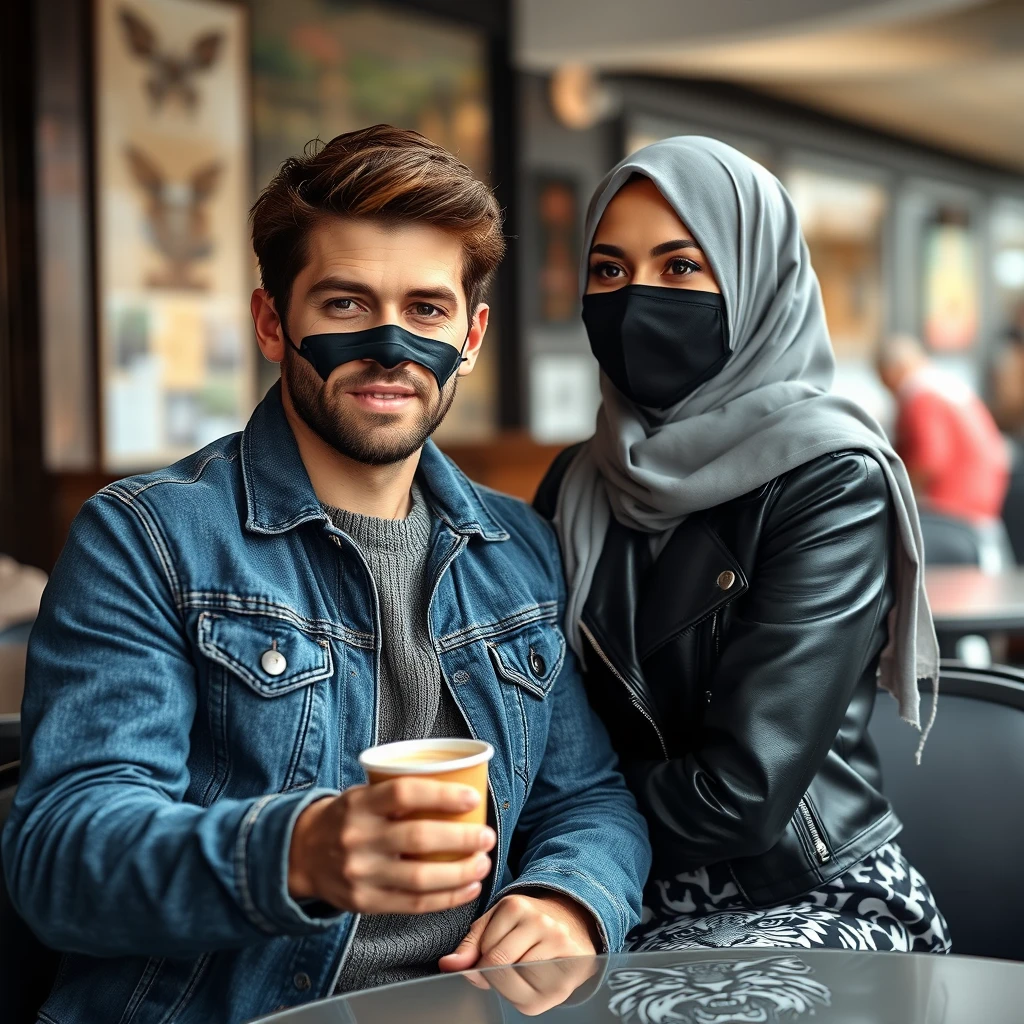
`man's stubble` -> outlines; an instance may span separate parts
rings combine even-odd
[[[284,366],[287,387],[294,408],[309,428],[331,447],[347,458],[364,465],[385,466],[404,461],[419,451],[448,414],[457,392],[457,375],[438,393],[435,386],[418,376],[400,368],[389,371],[379,366],[369,366],[333,383],[329,388],[310,363],[299,354],[291,344],[286,344]],[[374,383],[400,385],[412,389],[421,403],[421,411],[415,424],[402,428],[395,426],[393,417],[383,413],[346,417],[341,408],[344,393],[352,388]]]

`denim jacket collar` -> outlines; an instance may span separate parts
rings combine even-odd
[[[279,381],[270,390],[254,412],[243,433],[241,444],[241,462],[246,491],[247,511],[246,530],[267,534],[283,533],[310,520],[327,520],[302,461],[297,443],[286,418],[281,398],[281,385]],[[421,479],[430,492],[434,509],[443,521],[457,534],[478,536],[489,541],[505,541],[510,536],[491,514],[475,485],[443,455],[432,441],[428,441],[422,452],[420,463]]]

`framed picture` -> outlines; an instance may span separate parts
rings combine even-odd
[[[248,79],[249,45],[246,8],[239,3],[204,0],[96,0],[96,187],[101,458],[104,469],[115,471],[148,468],[176,460],[224,434],[241,429],[253,408],[255,355],[248,309],[251,274],[246,218],[251,189]]]
[[[250,0],[253,42],[253,105],[257,188],[263,188],[287,158],[301,154],[308,143],[383,122],[417,131],[458,156],[480,179],[491,182],[492,135],[488,35],[481,27],[402,6],[345,0]],[[435,436],[441,442],[480,440],[496,432],[498,419],[498,318],[492,317],[483,350],[472,374],[459,380],[458,398]],[[277,367],[264,366],[265,380],[274,375]]]
[[[579,306],[580,238],[581,234],[578,183],[565,175],[537,174],[533,182],[533,208],[531,212],[537,244],[534,262],[536,273],[537,316],[540,323],[547,325],[575,322],[578,318]]]
[[[922,339],[931,350],[940,353],[954,353],[968,351],[976,342],[979,326],[979,301],[978,258],[975,239],[966,211],[940,211],[925,228],[922,246],[923,280],[922,307]]]

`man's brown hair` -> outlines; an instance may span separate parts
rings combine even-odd
[[[307,261],[306,239],[310,230],[327,215],[361,217],[394,223],[414,221],[432,225],[458,236],[463,246],[462,282],[471,315],[482,300],[505,251],[501,211],[491,190],[452,154],[417,133],[382,124],[340,135],[323,145],[318,139],[306,146],[303,156],[288,159],[258,198],[250,211],[253,244],[264,288],[274,300],[279,316],[285,316],[293,283]]]

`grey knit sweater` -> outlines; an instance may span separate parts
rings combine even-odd
[[[332,522],[356,543],[368,565],[378,593],[382,642],[379,686],[378,743],[434,736],[451,737],[468,735],[466,724],[442,680],[439,663],[429,636],[427,614],[432,582],[425,571],[434,516],[420,487],[415,483],[412,493],[413,505],[406,520],[375,519],[325,505]],[[382,915],[361,917],[337,986],[337,991],[349,991],[436,974],[438,959],[454,950],[479,912],[476,902],[453,910],[419,916]]]

